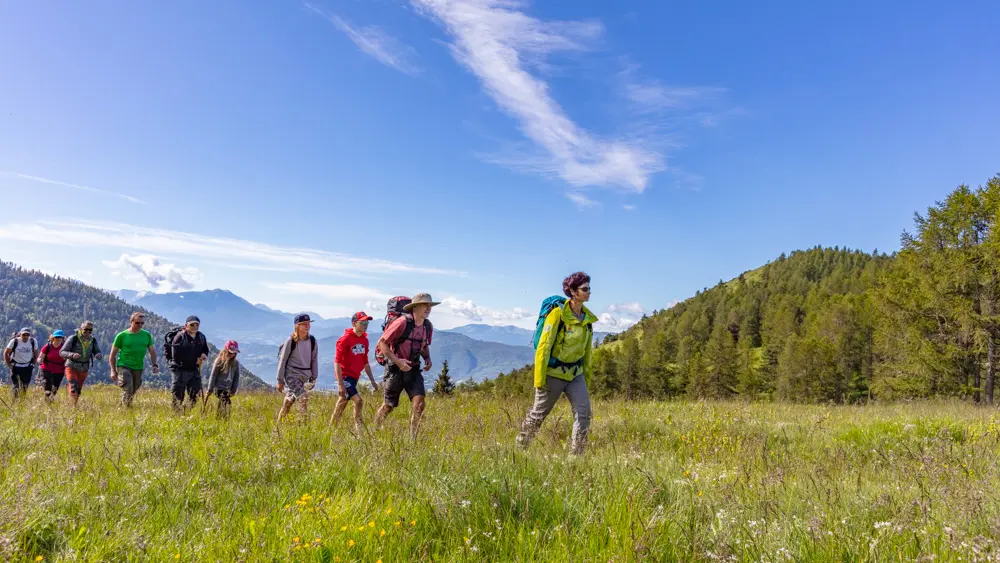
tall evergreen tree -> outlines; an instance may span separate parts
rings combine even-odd
[[[442,395],[450,395],[454,392],[456,387],[449,375],[448,363],[446,359],[442,364],[442,368],[440,373],[434,384],[433,391],[435,394]]]

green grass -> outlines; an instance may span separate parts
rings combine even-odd
[[[1000,518],[1000,425],[995,411],[945,402],[870,407],[831,407],[728,403],[646,403],[596,402],[591,447],[581,459],[565,455],[571,419],[565,401],[556,409],[527,453],[512,447],[517,425],[528,405],[527,399],[511,403],[477,396],[429,398],[426,425],[415,444],[406,438],[407,402],[373,438],[353,438],[346,423],[334,430],[326,426],[333,398],[315,395],[305,424],[294,421],[276,433],[272,419],[280,397],[262,392],[237,396],[228,422],[196,411],[187,417],[173,415],[165,391],[142,390],[131,412],[119,409],[114,388],[87,387],[79,410],[43,404],[37,392],[12,410],[0,406],[0,560],[91,561],[626,561],[996,561]],[[370,422],[375,401],[370,395],[365,415]]]

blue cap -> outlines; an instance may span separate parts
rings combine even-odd
[[[303,314],[296,315],[294,319],[294,324],[298,324],[307,322],[311,322],[311,317],[307,314],[303,313]]]
[[[50,335],[54,338],[63,338],[64,334],[63,330],[59,329],[60,330],[56,330]]]

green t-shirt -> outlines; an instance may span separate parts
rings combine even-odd
[[[119,352],[117,360],[117,366],[135,370],[144,370],[144,358],[147,353],[148,347],[154,344],[151,334],[145,330],[141,330],[137,333],[131,333],[128,329],[117,334],[113,343],[113,347],[118,348]]]

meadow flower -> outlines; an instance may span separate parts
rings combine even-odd
[[[374,521],[370,521],[368,525],[370,528],[374,528],[376,524],[375,523]]]
[[[380,532],[380,537],[384,537],[386,535],[386,531],[385,529],[381,529]]]
[[[416,525],[416,520],[411,520],[410,522],[410,526],[412,527]]]
[[[345,532],[347,530],[347,526],[346,525],[344,526],[340,529],[341,532]]]
[[[39,562],[44,561],[44,556],[38,555],[34,560],[35,562]]]
[[[393,509],[391,507],[387,509],[385,513],[387,516],[390,515],[391,515]]]
[[[351,538],[348,542],[348,547],[352,547],[355,545],[355,541],[352,539]]]

